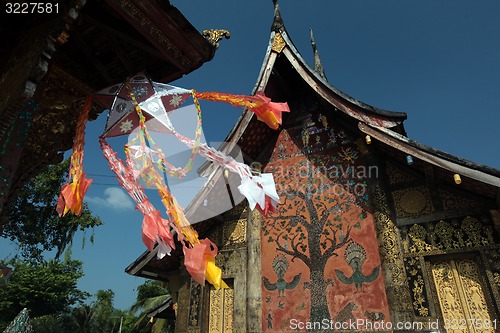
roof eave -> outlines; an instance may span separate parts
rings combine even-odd
[[[458,157],[423,144],[386,128],[371,126],[361,122],[357,126],[362,132],[383,143],[389,145],[402,152],[415,157],[423,161],[454,173],[456,173],[477,181],[500,188],[500,170],[496,169],[470,161]]]

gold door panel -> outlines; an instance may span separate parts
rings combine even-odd
[[[495,333],[498,327],[498,323],[489,310],[485,295],[486,290],[482,281],[479,268],[475,261],[469,258],[438,261],[431,263],[432,273],[433,280],[435,284],[443,320],[443,326],[447,333]]]
[[[212,287],[210,290],[209,321],[209,326],[208,333],[233,333],[233,310],[234,290],[231,284],[228,288],[224,289],[224,288],[217,290]]]

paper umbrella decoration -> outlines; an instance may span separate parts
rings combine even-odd
[[[137,205],[137,209],[143,214],[142,239],[147,248],[151,251],[157,243],[159,247],[158,256],[161,258],[175,248],[174,235],[182,246],[184,257],[184,265],[195,281],[203,285],[207,281],[216,288],[227,287],[221,277],[221,269],[214,264],[218,249],[209,239],[200,239],[184,214],[183,210],[171,193],[162,176],[162,172],[182,179],[191,168],[196,155],[200,155],[234,173],[241,177],[241,185],[237,188],[247,199],[251,209],[257,208],[264,215],[276,209],[276,204],[279,200],[272,174],[265,174],[254,175],[248,165],[241,163],[201,142],[202,122],[199,99],[224,102],[239,107],[244,107],[255,113],[257,118],[276,130],[282,122],[281,113],[290,111],[287,103],[274,103],[262,93],[251,96],[227,94],[215,92],[206,92],[202,93],[152,81],[143,73],[139,73],[127,81],[101,90],[93,96],[95,101],[110,109],[104,132],[100,139],[100,145],[111,169],[116,175],[120,184],[129,194]],[[57,208],[58,214],[63,215],[69,211],[74,214],[80,214],[84,195],[92,180],[86,178],[82,165],[85,125],[91,104],[90,97],[85,104],[78,121],[71,161],[68,184],[63,185]],[[164,153],[155,143],[149,131],[157,131],[171,134],[191,149],[191,156],[185,167],[176,167],[166,161]],[[194,139],[186,137],[177,132],[169,118],[169,113],[179,108],[189,98],[193,99],[197,114],[197,125]],[[119,159],[105,138],[129,134],[129,141],[124,147],[126,158],[125,162]],[[141,184],[156,188],[161,198],[166,214],[164,218],[161,213],[149,200]]]

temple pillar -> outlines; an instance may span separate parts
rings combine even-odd
[[[249,211],[247,227],[247,256],[246,297],[246,320],[247,332],[262,332],[262,281],[261,250],[261,220],[260,213],[256,208],[252,211]]]

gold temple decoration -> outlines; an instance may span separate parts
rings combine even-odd
[[[241,246],[245,244],[246,240],[246,219],[239,219],[235,221],[225,222],[223,229],[223,244],[222,248],[227,249]]]
[[[286,43],[281,34],[280,33],[276,33],[271,47],[273,51],[278,52],[276,53],[281,53],[284,48],[286,44]]]
[[[206,29],[208,30],[203,30],[202,34],[207,40],[218,48],[219,46],[219,42],[222,38],[229,39],[230,37],[230,33],[228,30],[222,29]]]

